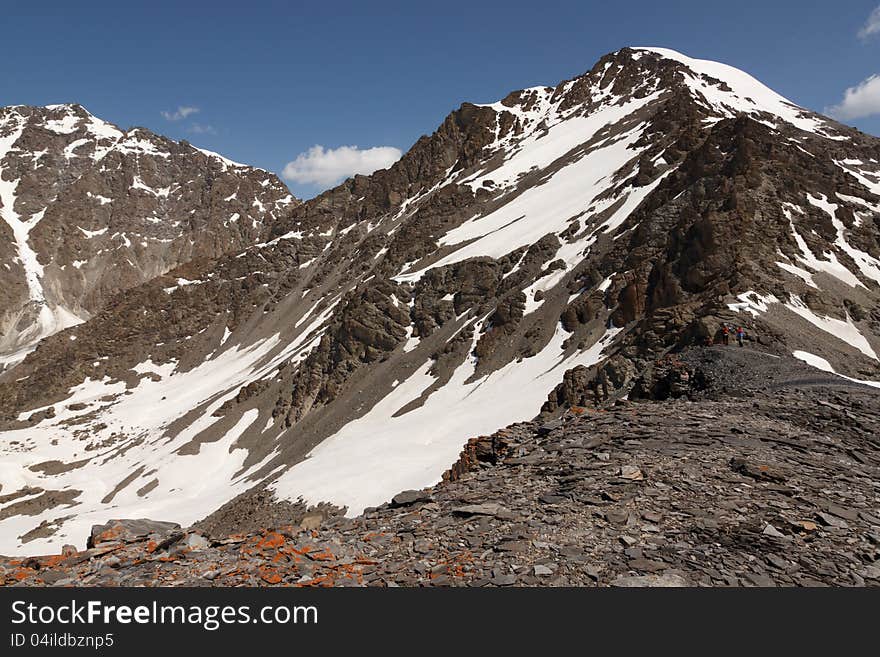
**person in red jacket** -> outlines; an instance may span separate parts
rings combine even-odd
[[[739,346],[742,347],[744,346],[744,342],[745,332],[743,327],[739,326],[736,332],[737,341]]]
[[[726,322],[722,327],[722,341],[724,345],[729,345],[729,338],[730,330]]]

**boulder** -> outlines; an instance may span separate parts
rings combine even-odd
[[[420,502],[426,502],[431,500],[430,495],[424,491],[408,490],[399,493],[392,498],[391,503],[392,507],[408,506]]]
[[[454,515],[466,517],[477,516],[493,516],[502,519],[511,519],[515,516],[510,510],[498,503],[490,502],[492,503],[475,504],[458,507],[451,510]]]
[[[151,519],[113,519],[102,525],[93,525],[90,536],[87,542],[87,548],[93,548],[106,543],[131,542],[143,539],[154,534],[160,537],[182,528],[179,524],[171,522],[150,520]]]

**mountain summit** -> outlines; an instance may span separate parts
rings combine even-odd
[[[593,403],[586,384],[601,378],[613,399],[623,397],[669,351],[713,339],[724,323],[742,327],[767,355],[793,355],[819,368],[873,384],[880,379],[880,141],[795,105],[739,70],[660,49],[627,48],[604,57],[586,74],[558,85],[521,90],[489,105],[464,104],[389,169],[351,179],[304,204],[253,195],[262,182],[247,186],[247,204],[287,210],[259,231],[223,239],[212,254],[175,251],[180,268],[143,274],[145,282],[99,306],[86,322],[57,332],[0,379],[0,408],[4,416],[0,552],[33,552],[83,540],[92,526],[108,519],[146,516],[190,524],[233,500],[327,502],[356,514],[405,490],[432,485],[454,463],[467,440],[515,422]],[[136,166],[148,153],[90,137],[87,166],[120,170],[111,190],[83,186],[76,198],[116,198],[135,187]],[[146,203],[201,179],[189,168],[164,166],[175,157],[149,154],[162,179],[142,178]],[[107,226],[98,200],[83,215],[60,214],[55,225],[106,236],[132,229]],[[33,266],[33,235],[16,229],[21,279],[47,288],[48,265]],[[257,178],[180,146],[190,166],[249,180]],[[31,223],[40,205],[9,204],[3,196],[4,218],[11,227]],[[191,199],[166,215],[171,222],[202,207],[201,198]],[[1,179],[22,181],[26,166],[10,175],[6,152]],[[256,237],[255,243],[223,256],[231,241]]]

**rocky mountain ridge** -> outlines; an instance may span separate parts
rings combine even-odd
[[[17,363],[44,337],[85,320],[100,310],[115,294],[145,282],[191,260],[214,257],[249,246],[268,234],[271,223],[296,202],[274,174],[233,162],[214,153],[198,149],[185,142],[177,143],[140,127],[124,131],[96,117],[77,104],[41,107],[13,106],[0,109],[0,230],[3,234],[0,310],[0,357],[7,366]]]

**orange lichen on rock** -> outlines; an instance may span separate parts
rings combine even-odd
[[[317,561],[332,561],[336,559],[336,557],[328,548],[324,548],[324,549],[318,552],[310,552],[306,555],[311,559]]]
[[[277,584],[281,582],[283,578],[276,570],[266,567],[260,568],[260,575],[261,579],[269,584]]]
[[[261,549],[272,548],[278,548],[285,544],[285,538],[281,533],[275,532],[269,532],[265,537],[257,543],[256,547]]]

